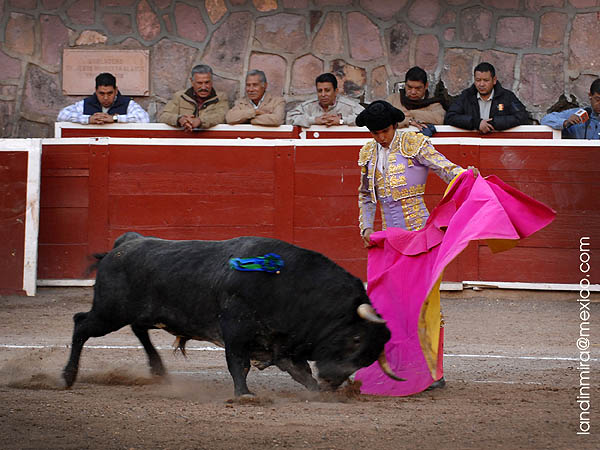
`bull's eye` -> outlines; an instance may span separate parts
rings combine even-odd
[[[354,336],[353,339],[354,343],[360,343],[360,336],[358,335]]]

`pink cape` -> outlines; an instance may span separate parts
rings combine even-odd
[[[473,178],[472,172],[468,171],[460,175],[437,207],[433,211],[424,228],[414,232],[393,228],[371,234],[371,239],[376,245],[369,250],[367,275],[368,281],[367,292],[376,310],[387,322],[392,334],[390,341],[385,345],[386,356],[393,371],[406,382],[391,381],[381,370],[377,362],[357,372],[355,379],[362,381],[361,392],[366,394],[403,396],[421,392],[442,376],[441,362],[443,350],[439,347],[439,283],[444,269],[472,240],[491,239],[488,243],[493,251],[511,248],[520,239],[529,236],[552,222],[556,212],[508,185],[495,176]],[[513,245],[502,245],[512,241]]]

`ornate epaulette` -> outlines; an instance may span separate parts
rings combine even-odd
[[[406,157],[411,158],[417,155],[425,145],[429,142],[428,137],[421,133],[406,131],[401,134],[401,140],[400,151],[402,155]]]
[[[367,142],[361,149],[360,148],[358,163],[359,166],[364,166],[372,159],[376,146],[376,144],[374,140]]]

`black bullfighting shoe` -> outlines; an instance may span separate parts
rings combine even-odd
[[[438,388],[444,388],[446,383],[444,377],[443,377],[433,383],[425,390],[428,391]]]

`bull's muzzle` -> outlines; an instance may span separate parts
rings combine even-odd
[[[406,381],[406,380],[395,375],[386,359],[385,350],[383,350],[380,355],[378,359],[378,362],[383,372],[388,376],[393,379],[397,381]]]
[[[375,323],[381,324],[385,324],[387,322],[379,316],[378,316],[371,304],[362,303],[364,304],[358,305],[357,312],[360,317],[368,321]]]

